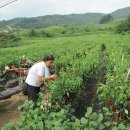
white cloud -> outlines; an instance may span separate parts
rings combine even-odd
[[[18,0],[18,1],[0,9],[0,20],[5,19],[10,19],[16,17],[29,17],[46,15],[51,14],[63,14],[78,13],[97,12],[105,13],[109,13],[117,9],[130,6],[130,0],[92,0]],[[12,0],[0,0],[0,5],[2,5],[5,3]]]

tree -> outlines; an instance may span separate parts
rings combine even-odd
[[[109,23],[107,22],[113,21],[113,16],[110,14],[108,14],[104,16],[100,19],[100,24]]]
[[[37,31],[35,29],[31,29],[29,33],[29,36],[37,36]]]
[[[123,20],[120,24],[116,26],[115,30],[117,33],[121,33],[130,31],[130,15],[126,18],[128,19]]]

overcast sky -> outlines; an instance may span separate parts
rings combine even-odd
[[[18,0],[16,2],[2,8],[0,8],[0,20],[7,19],[11,19],[17,17],[28,17],[41,16],[51,14],[64,14],[79,13],[96,12],[105,13],[109,13],[116,10],[120,8],[129,7],[130,5],[130,0]],[[1,6],[13,0],[0,0],[0,6]]]

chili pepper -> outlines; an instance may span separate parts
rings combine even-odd
[[[112,108],[112,112],[116,112],[116,106],[113,105]]]
[[[111,100],[109,98],[107,101],[107,106],[109,109],[111,102]]]

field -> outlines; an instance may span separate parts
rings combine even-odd
[[[8,47],[0,49],[0,67],[3,68],[7,65],[16,64],[18,67],[20,56],[25,55],[33,61],[38,61],[42,59],[45,54],[53,54],[55,58],[55,62],[53,67],[51,73],[56,73],[61,74],[59,78],[51,82],[47,82],[45,86],[46,90],[44,93],[39,95],[38,106],[36,109],[32,109],[34,104],[30,101],[26,101],[19,109],[22,109],[20,120],[16,125],[9,124],[4,127],[5,130],[25,129],[30,130],[43,130],[41,129],[50,130],[92,130],[130,130],[129,115],[129,111],[130,87],[130,82],[125,80],[126,78],[127,72],[130,66],[130,46],[129,42],[130,36],[129,34],[122,35],[109,31],[113,24],[109,25],[106,25],[91,27],[89,32],[83,32],[82,29],[83,27],[76,31],[74,26],[74,33],[70,32],[65,35],[56,34],[51,37],[45,37],[39,36],[29,37],[25,35],[29,32],[25,30],[15,33],[23,38],[19,41],[16,41],[14,47]],[[49,34],[54,31],[56,27],[44,29],[49,30]],[[118,122],[115,121],[115,115],[118,115]],[[58,27],[57,28],[61,28],[57,32],[64,28]],[[49,95],[46,99],[45,95]],[[72,31],[72,27],[70,30]]]

